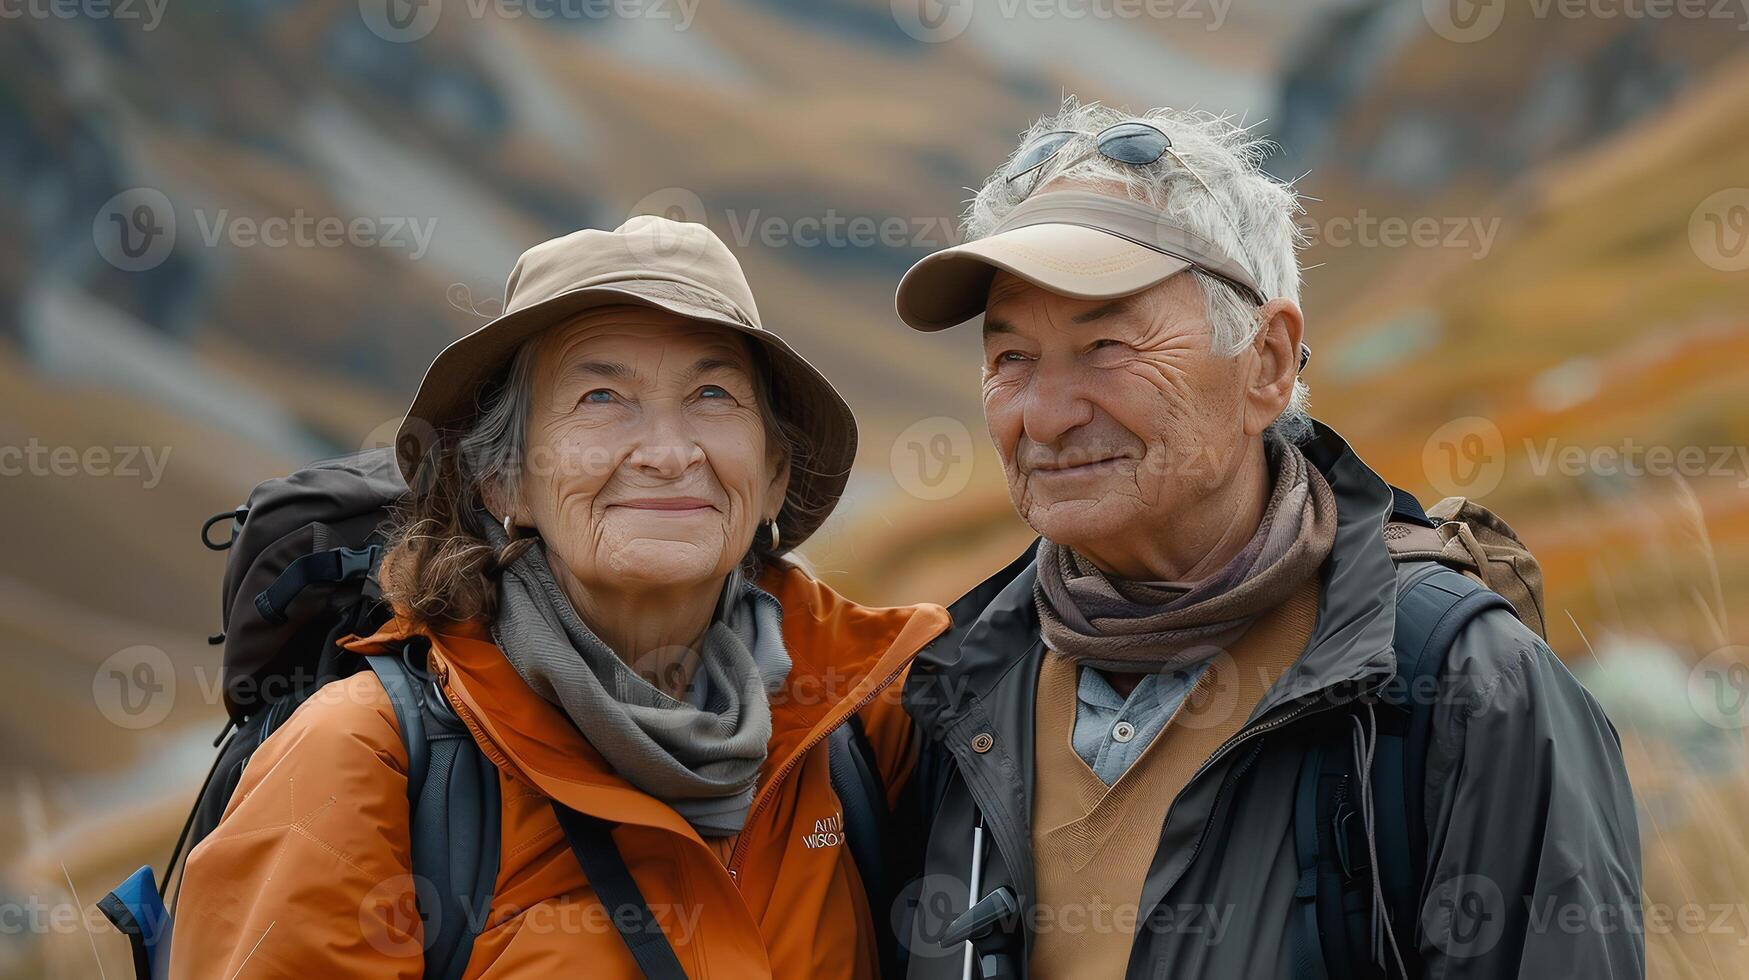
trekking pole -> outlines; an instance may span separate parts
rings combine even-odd
[[[969,883],[968,908],[977,903],[980,896],[985,831],[983,815],[980,811],[974,828],[971,869]],[[968,939],[965,943],[962,972],[962,980],[974,980],[973,968],[976,957],[975,944]]]

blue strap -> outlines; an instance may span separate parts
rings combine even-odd
[[[554,800],[551,804],[560,825],[587,879],[643,974],[653,980],[686,980],[686,975],[630,872],[612,836],[610,823],[599,818],[577,812]]]
[[[341,582],[369,576],[379,562],[382,552],[381,545],[372,544],[364,548],[336,548],[304,555],[291,562],[273,583],[255,597],[254,604],[259,614],[271,625],[284,625],[287,621],[286,611],[303,589],[312,584]]]
[[[1439,677],[1455,639],[1473,618],[1493,608],[1512,609],[1505,599],[1451,568],[1430,561],[1406,577],[1398,593],[1393,647],[1397,673],[1380,694],[1381,717],[1371,779],[1379,877],[1396,938],[1406,957],[1413,954],[1427,844],[1425,817],[1426,754],[1432,731]],[[1330,735],[1331,742],[1308,749],[1295,795],[1294,832],[1300,875],[1295,912],[1290,924],[1295,980],[1324,980],[1332,970],[1344,975],[1375,972],[1371,957],[1352,947],[1344,894],[1362,883],[1340,861],[1342,827],[1334,821],[1336,813],[1317,793],[1321,772],[1354,777],[1346,727],[1337,726]],[[1327,831],[1332,846],[1328,854],[1319,836]]]
[[[397,655],[367,656],[367,662],[383,686],[391,702],[399,731],[408,755],[408,796],[411,801],[419,798],[424,778],[429,768],[429,754],[424,727],[422,698],[418,689],[418,682]]]
[[[890,917],[879,912],[891,904],[893,896],[887,890],[886,863],[883,859],[884,834],[890,819],[884,785],[878,775],[874,753],[859,716],[853,715],[846,723],[833,730],[828,737],[829,768],[832,787],[842,806],[844,837],[874,915],[877,945],[882,959],[883,976],[897,972]]]
[[[412,671],[400,656],[380,655],[366,658],[389,696],[408,757],[409,835],[416,899],[425,928],[424,975],[429,980],[460,980],[471,956],[474,940],[485,924],[499,866],[501,805],[496,767],[479,750],[470,734],[435,693],[428,699],[424,694],[426,679]]]
[[[97,907],[118,930],[128,937],[132,948],[136,980],[161,980],[168,977],[169,954],[171,934],[171,917],[163,902],[149,865],[138,870],[98,901]]]

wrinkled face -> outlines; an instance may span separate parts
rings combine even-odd
[[[1180,274],[1140,294],[1116,300],[1079,300],[1052,293],[1004,272],[997,275],[988,295],[984,336],[983,394],[987,423],[1002,460],[1015,510],[1037,533],[1092,557],[1123,553],[1126,540],[1154,536],[1227,485],[1260,428],[1249,416],[1246,379],[1253,366],[1245,353],[1236,358],[1214,351],[1201,290],[1192,277]]]
[[[525,467],[516,519],[537,528],[552,555],[586,588],[681,587],[723,577],[738,564],[750,546],[759,524],[781,511],[789,471],[769,441],[758,402],[757,373],[746,339],[735,332],[642,307],[611,307],[591,311],[542,337],[535,357]]]

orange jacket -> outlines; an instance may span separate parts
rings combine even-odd
[[[860,712],[890,796],[894,798],[916,759],[910,724],[899,703],[900,681],[916,653],[948,627],[947,613],[937,605],[872,609],[852,604],[800,570],[779,568],[761,582],[784,606],[784,636],[793,664],[786,690],[773,698],[773,735],[745,827],[731,845],[712,848],[673,809],[618,777],[560,710],[534,694],[478,626],[432,635],[431,667],[451,703],[499,771],[502,794],[501,859],[486,927],[474,944],[466,978],[638,977],[634,961],[595,898],[550,809],[549,798],[616,823],[615,841],[690,977],[873,977],[877,971],[869,908],[848,849],[833,834],[842,811],[830,783],[826,735]],[[312,696],[253,756],[219,826],[189,857],[175,920],[172,975],[177,978],[419,978],[422,966],[410,868],[405,754],[387,696],[372,672],[363,671]],[[362,654],[387,650],[408,631],[398,619],[371,637],[349,639],[347,647]]]

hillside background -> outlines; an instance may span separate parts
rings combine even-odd
[[[959,207],[1027,124],[1068,93],[1138,108],[1162,104],[1230,112],[1283,144],[1268,168],[1307,195],[1306,297],[1314,408],[1389,479],[1428,500],[1466,493],[1506,516],[1544,562],[1553,646],[1604,700],[1622,731],[1641,801],[1648,903],[1715,909],[1749,895],[1749,790],[1740,735],[1749,573],[1749,13],[1708,5],[1707,15],[1629,16],[1615,3],[1582,10],[1516,0],[1164,0],[1139,17],[1133,2],[889,0],[642,0],[637,17],[595,15],[607,5],[428,0],[411,27],[397,27],[383,0],[162,0],[59,17],[43,4],[0,22],[0,454],[0,788],[0,908],[83,907],[140,862],[162,863],[210,757],[223,712],[213,699],[222,556],[198,545],[200,521],[235,506],[260,479],[386,439],[434,352],[493,313],[517,253],[552,235],[652,211],[707,221],[744,262],[765,318],[838,383],[861,419],[861,453],[848,496],[806,557],[832,585],[863,602],[948,601],[1026,546],[979,419],[974,331],[927,337],[903,329],[890,309],[893,285],[912,260],[953,241]],[[120,940],[78,924],[0,930],[0,977],[127,976]],[[1667,929],[1647,937],[1654,977],[1749,977],[1749,911],[1712,930]],[[111,668],[148,657],[172,669],[147,725],[116,709]],[[262,243],[239,232],[272,220],[364,219],[373,241]],[[118,249],[118,226],[168,233],[143,257]]]

